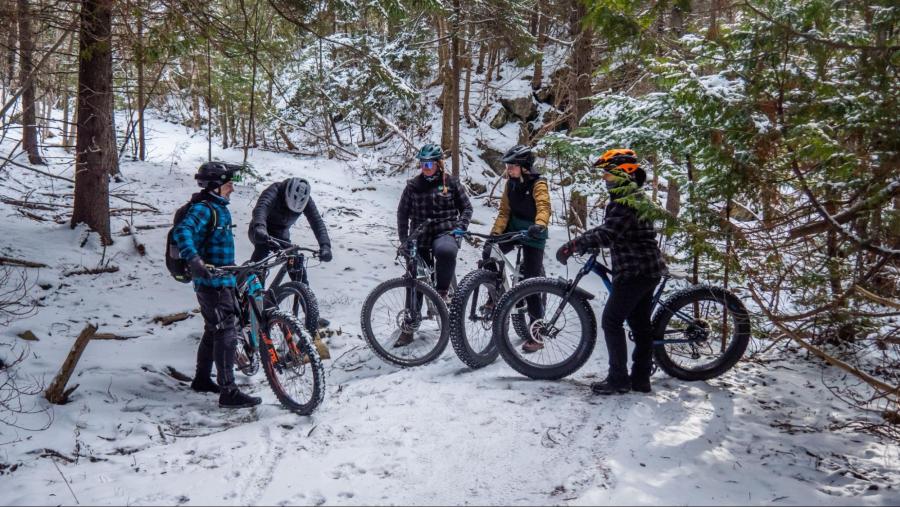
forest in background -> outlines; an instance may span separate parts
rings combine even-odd
[[[145,116],[151,112],[209,134],[210,144],[242,150],[261,149],[353,161],[365,157],[377,159],[376,173],[387,175],[406,170],[418,145],[436,139],[450,154],[450,170],[464,178],[472,194],[493,194],[500,174],[473,168],[496,165],[495,147],[471,147],[460,140],[473,129],[517,125],[520,142],[539,147],[542,167],[565,205],[553,218],[577,233],[600,215],[607,198],[589,160],[607,148],[626,146],[637,150],[653,179],[647,190],[656,205],[643,211],[663,225],[665,252],[696,281],[714,281],[739,291],[755,309],[759,349],[797,345],[847,372],[851,381],[834,389],[850,403],[881,413],[886,425],[878,431],[896,432],[900,374],[900,170],[900,138],[897,134],[900,11],[892,2],[832,1],[439,1],[85,1],[4,0],[0,17],[2,136],[21,129],[21,140],[10,153],[0,153],[0,177],[35,169],[57,178],[44,164],[75,164],[71,225],[85,223],[110,243],[110,182],[118,178],[119,159],[146,159]],[[4,289],[3,317],[13,317],[22,298]],[[513,79],[527,82],[529,93],[513,97],[503,93]],[[45,149],[67,147],[69,158],[51,161]],[[6,267],[4,288],[15,286],[15,267]]]

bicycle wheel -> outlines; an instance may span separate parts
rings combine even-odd
[[[449,307],[450,340],[457,355],[463,363],[474,369],[483,367],[495,361],[499,353],[492,340],[492,326],[495,309],[500,297],[501,286],[498,273],[483,268],[468,273],[460,282]]]
[[[719,287],[705,286],[695,286],[676,292],[660,303],[651,323],[655,337],[665,340],[693,340],[687,343],[661,343],[654,346],[654,357],[658,366],[672,377],[688,381],[706,380],[720,375],[735,365],[741,358],[749,343],[751,328],[748,312],[740,300],[733,294]]]
[[[300,322],[304,323],[305,327],[311,336],[315,336],[318,330],[319,310],[316,296],[308,286],[301,282],[292,281],[281,284],[275,289],[275,296],[276,302],[280,310],[296,317]]]
[[[532,278],[522,282],[501,297],[493,326],[493,340],[504,360],[516,371],[533,379],[550,380],[560,379],[573,373],[583,366],[593,351],[597,338],[596,318],[588,300],[576,293],[564,302],[567,285],[565,281],[547,278]],[[529,330],[535,340],[543,344],[543,349],[528,354],[521,348],[522,342],[510,336],[510,328],[513,324],[512,313],[518,304],[534,294],[544,297],[545,304],[544,319],[539,319],[531,323]],[[547,323],[558,310],[560,314],[552,326]]]
[[[528,324],[526,304],[522,302],[516,306],[512,316],[512,324],[517,336],[523,340],[527,340],[530,336],[529,326]],[[542,265],[540,275],[542,278],[545,274],[543,266]],[[546,297],[544,297],[542,302],[545,308],[546,306]]]
[[[418,366],[436,359],[445,349],[449,340],[449,317],[447,307],[433,288],[419,281],[408,278],[396,278],[379,284],[368,296],[364,303],[361,314],[361,327],[366,341],[377,355],[388,362],[405,367]],[[412,333],[412,341],[405,345],[398,345],[398,340],[403,332]],[[416,304],[407,304],[408,295],[414,286],[418,295]]]
[[[286,408],[301,415],[310,415],[323,400],[325,392],[324,368],[309,334],[295,317],[282,311],[272,310],[268,317],[265,333],[262,337],[260,353],[264,371],[271,388],[279,402]]]

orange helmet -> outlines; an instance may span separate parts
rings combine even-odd
[[[594,167],[598,167],[605,171],[616,169],[620,170],[630,176],[638,170],[640,166],[637,162],[637,158],[635,152],[630,149],[624,149],[621,148],[608,150],[601,155],[594,163]]]

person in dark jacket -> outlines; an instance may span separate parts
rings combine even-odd
[[[261,193],[253,210],[248,232],[250,241],[255,247],[250,261],[257,261],[263,259],[273,250],[282,247],[271,238],[290,243],[290,229],[303,214],[312,229],[319,246],[319,258],[324,262],[330,262],[332,258],[331,245],[326,226],[311,195],[310,184],[303,178],[289,178],[283,181],[274,183]]]
[[[473,211],[472,206],[460,182],[446,173],[443,162],[443,153],[440,147],[434,144],[427,144],[420,149],[417,156],[421,173],[409,180],[401,196],[397,211],[398,233],[401,243],[406,241],[410,231],[429,221],[422,235],[417,238],[419,248],[425,253],[424,258],[428,258],[427,252],[433,254],[436,274],[435,288],[442,298],[446,300],[451,283],[455,275],[456,258],[459,247],[458,241],[450,234],[454,229],[467,230]],[[412,342],[413,334],[404,332],[399,337],[394,346],[398,347],[407,345]]]
[[[261,404],[261,398],[245,395],[236,386],[234,376],[234,365],[237,342],[235,309],[236,303],[234,275],[212,276],[206,265],[219,266],[234,265],[235,261],[231,214],[227,207],[238,167],[218,162],[207,162],[201,166],[195,178],[203,190],[191,198],[192,204],[181,221],[173,229],[173,239],[178,247],[181,258],[188,259],[194,286],[204,321],[204,331],[198,350],[196,373],[191,385],[192,389],[198,392],[219,393],[219,407],[230,408],[244,408]],[[213,363],[217,371],[217,383],[212,381],[211,375]]]
[[[592,384],[592,391],[597,394],[616,394],[630,391],[651,392],[650,378],[652,363],[652,330],[650,326],[653,293],[667,269],[656,240],[656,233],[652,222],[640,219],[636,210],[625,203],[626,199],[645,199],[640,189],[648,176],[638,164],[635,152],[627,149],[614,149],[604,153],[594,165],[604,170],[603,177],[610,192],[610,201],[606,208],[603,224],[564,244],[555,255],[562,265],[575,253],[581,254],[591,248],[609,248],[611,252],[613,277],[612,288],[602,316],[601,324],[609,354],[609,371],[605,381]],[[632,357],[632,370],[629,378],[627,367],[627,347],[624,326],[626,320],[633,333],[635,345]]]
[[[507,183],[502,194],[499,212],[491,231],[491,235],[498,235],[509,232],[528,231],[528,238],[522,241],[523,264],[521,268],[523,279],[541,276],[543,272],[543,257],[548,235],[547,229],[551,215],[551,204],[548,183],[534,168],[535,156],[528,146],[516,145],[505,153],[502,159],[506,166]],[[527,299],[528,314],[532,322],[543,317],[543,306],[540,296],[532,296]],[[527,340],[522,348],[525,353],[535,352],[543,348],[543,343],[535,340]],[[491,243],[484,243],[483,258],[489,259],[491,251]],[[513,244],[507,243],[499,246],[504,253],[514,248]]]

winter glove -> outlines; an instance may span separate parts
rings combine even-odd
[[[324,262],[330,262],[333,258],[332,251],[330,245],[321,245],[318,255],[320,259]]]
[[[542,239],[547,230],[545,226],[538,224],[534,224],[529,227],[528,232],[528,236],[533,239]]]
[[[564,244],[558,249],[556,254],[556,258],[558,262],[565,265],[567,261],[572,255],[577,253],[579,254],[583,253],[584,249],[580,246],[577,240],[573,240]]]
[[[193,279],[208,279],[212,278],[212,275],[206,267],[199,255],[196,255],[188,261],[188,265],[192,275]]]

